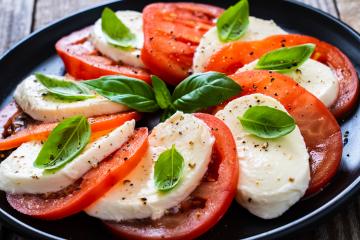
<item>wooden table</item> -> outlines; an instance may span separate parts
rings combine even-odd
[[[104,0],[0,0],[0,7],[1,11],[0,18],[0,55],[15,43],[26,36],[33,31],[38,29],[53,21],[80,9],[104,2]],[[317,239],[360,240],[360,193],[356,197],[334,215],[326,219],[322,224],[315,226],[313,230],[308,231],[298,235],[297,239]],[[360,0],[301,0],[304,2],[313,6],[321,9],[341,19],[360,32]],[[0,226],[0,239],[9,240],[25,240],[21,237]]]

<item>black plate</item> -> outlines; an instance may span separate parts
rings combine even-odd
[[[293,207],[285,214],[277,219],[265,221],[253,216],[234,203],[222,220],[209,232],[202,237],[205,239],[235,239],[248,238],[255,239],[280,237],[304,227],[325,216],[336,208],[351,196],[355,194],[360,187],[360,149],[357,145],[360,138],[360,130],[356,128],[360,125],[360,120],[358,116],[360,109],[358,105],[353,115],[341,124],[343,132],[350,130],[347,143],[344,148],[342,163],[338,173],[330,185],[319,194],[310,199],[301,201]],[[9,93],[13,91],[16,85],[28,75],[35,71],[40,71],[55,74],[64,74],[64,68],[62,62],[55,54],[54,45],[59,38],[73,31],[94,23],[99,16],[105,5],[100,6],[83,11],[61,20],[33,34],[15,46],[0,59],[0,70],[1,74],[0,83],[0,97],[4,105],[10,98]],[[307,34],[321,39],[337,46],[352,60],[358,72],[360,71],[360,35],[345,24],[323,12],[296,2],[279,0],[251,0],[251,14],[265,19],[272,19],[287,31]],[[81,214],[61,221],[49,222],[31,219],[18,213],[7,204],[4,193],[0,193],[0,218],[9,224],[16,230],[24,234],[37,239],[106,239],[112,239],[111,235],[107,232],[99,221]],[[125,0],[108,3],[108,6],[115,10],[128,9],[141,11],[143,7],[154,1],[150,0],[141,1]],[[216,3],[223,7],[227,7],[235,2],[235,0],[223,0]],[[211,2],[201,0],[198,2]]]

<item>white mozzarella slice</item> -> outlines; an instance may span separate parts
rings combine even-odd
[[[95,93],[96,97],[84,100],[71,102],[57,99],[50,95],[47,95],[47,90],[41,83],[36,80],[35,76],[31,76],[22,81],[17,87],[14,94],[14,99],[24,112],[31,116],[33,119],[45,122],[56,122],[75,115],[83,115],[87,117],[102,115],[127,111],[128,109],[126,106],[113,102]]]
[[[44,170],[33,166],[33,164],[39,153],[42,147],[41,141],[33,141],[23,144],[18,148],[7,158],[0,164],[0,189],[6,192],[15,193],[28,193],[33,194],[55,192],[59,191],[72,184],[92,168],[97,166],[97,164],[122,146],[129,138],[134,133],[135,121],[131,120],[106,135],[87,145],[80,155],[77,156],[74,160],[67,164],[61,169],[55,173],[51,174],[44,174]]]
[[[242,116],[249,107],[259,105],[273,107],[286,112],[285,108],[276,100],[270,97],[260,94],[252,94],[234,100],[227,104],[225,108],[217,113],[215,116],[224,121],[226,125],[230,128],[236,142],[237,150],[239,161],[239,177],[236,200],[244,207],[257,216],[266,219],[275,218],[282,214],[303,196],[308,186],[310,179],[309,157],[304,140],[298,127],[288,135],[275,139],[261,139],[250,134],[245,131],[237,117]]]
[[[217,33],[217,29],[215,26],[205,33],[196,49],[193,60],[193,72],[204,72],[204,67],[211,56],[225,44],[219,40]],[[286,32],[278,26],[271,20],[265,20],[254,17],[249,17],[249,26],[246,33],[237,41],[252,41],[259,40],[263,39],[272,35],[282,34],[286,34]]]
[[[134,11],[126,11],[120,11],[116,12],[117,17],[125,24],[136,37],[136,45],[130,49],[126,49],[109,44],[102,30],[101,19],[96,22],[93,29],[90,40],[94,46],[99,52],[108,57],[116,62],[127,64],[132,66],[141,67],[145,67],[140,58],[140,54],[144,43],[144,39],[142,25],[142,13]]]
[[[339,88],[339,83],[336,76],[328,66],[312,59],[308,59],[307,61],[296,70],[286,73],[282,73],[290,77],[300,84],[304,88],[315,96],[321,101],[323,102],[325,106],[330,107],[336,100],[338,96]],[[258,60],[256,60],[239,69],[238,72],[242,72],[251,70],[255,69]]]
[[[207,167],[210,161],[214,139],[208,127],[204,122],[190,114],[185,114],[178,112],[164,122],[155,127],[149,137],[149,149],[141,161],[137,166],[126,178],[126,180],[120,182],[116,185],[100,199],[85,210],[88,214],[105,220],[110,220],[117,221],[148,218],[157,219],[164,215],[167,210],[178,205],[191,194],[200,183],[207,170]],[[184,168],[181,180],[175,188],[166,193],[161,193],[156,189],[154,181],[154,164],[160,154],[164,151],[172,147],[173,143],[184,159]]]

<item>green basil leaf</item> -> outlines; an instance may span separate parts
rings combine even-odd
[[[180,153],[176,149],[174,144],[171,148],[161,153],[159,157],[155,163],[154,170],[154,175],[155,185],[159,191],[168,191],[174,188],[179,182],[182,176],[184,165],[184,159]]]
[[[248,27],[249,23],[249,7],[248,0],[240,0],[238,3],[230,7],[226,10],[222,14],[217,21],[216,26],[217,24],[217,31],[219,39],[223,42],[227,42],[237,40],[245,33]]]
[[[315,44],[304,44],[292,47],[286,47],[277,49],[267,53],[260,58],[255,68],[255,69],[266,70],[272,70],[282,72],[286,72],[294,70],[301,66],[304,62],[310,58],[312,54],[315,49]]]
[[[166,108],[162,114],[161,114],[160,118],[160,122],[163,122],[174,114],[177,111],[173,108],[167,108],[167,110]]]
[[[68,81],[62,80],[46,75],[40,73],[36,73],[35,76],[40,83],[46,88],[48,92],[56,97],[67,100],[73,101],[84,100],[86,99],[95,97],[88,89],[83,86],[72,81]]]
[[[171,94],[170,93],[164,81],[161,80],[161,79],[154,75],[151,76],[152,81],[152,85],[154,90],[156,100],[161,109],[165,109],[169,108],[172,104]]]
[[[126,48],[134,47],[136,44],[136,35],[133,34],[130,30],[117,16],[115,12],[108,8],[105,8],[102,13],[101,22],[102,26],[102,30],[105,36],[107,41],[111,44],[119,47]]]
[[[295,123],[294,119],[285,112],[271,107],[265,106],[253,106],[246,111],[242,117],[238,117],[244,129],[248,132],[252,134],[261,138],[270,139],[278,138],[282,136],[287,135],[295,129]]]
[[[217,105],[230,98],[237,95],[241,92],[241,87],[234,81],[228,77],[224,74],[216,72],[205,72],[191,75],[180,83],[175,89],[172,96],[173,106],[178,110],[189,113],[197,111],[204,108]]]
[[[35,161],[34,164],[35,167],[47,170],[59,169],[64,166],[78,156],[85,147],[89,142],[91,134],[90,126],[87,120],[84,116],[75,116],[64,120],[57,125],[50,134],[48,138],[44,144]]]
[[[144,81],[133,78],[122,76],[116,76],[107,76],[92,80],[83,81],[82,84],[84,84],[95,91],[99,94],[108,99],[114,102],[122,104],[127,106],[140,112],[154,112],[160,109],[155,99],[154,93],[152,88],[147,84]]]

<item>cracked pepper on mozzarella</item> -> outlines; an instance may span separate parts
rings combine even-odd
[[[207,33],[205,33],[196,49],[193,59],[193,73],[204,72],[204,67],[210,57],[226,43],[220,41],[217,34],[217,30],[216,26],[209,29]],[[238,41],[250,41],[259,40],[263,39],[272,35],[282,34],[286,34],[286,32],[278,26],[277,26],[275,22],[271,20],[265,20],[254,17],[249,17],[249,24],[248,28],[246,32]]]
[[[54,192],[60,191],[73,183],[84,175],[84,174],[122,146],[129,138],[133,134],[135,126],[135,119],[125,123],[108,134],[88,144],[82,152],[72,161],[67,164],[61,169],[55,173],[51,174],[44,174],[44,170],[33,166],[34,163],[43,145],[40,141],[31,141],[23,144],[9,155],[0,165],[0,190],[11,193],[23,193],[36,194]]]
[[[286,112],[285,108],[276,99],[260,94],[253,94],[238,98],[227,104],[225,108],[217,113],[215,116],[224,121],[226,125],[230,128],[236,142],[240,170],[238,183],[236,200],[244,207],[257,216],[266,219],[270,219],[280,216],[303,196],[308,186],[310,179],[309,155],[303,138],[298,127],[297,127],[289,134],[276,139],[261,139],[250,134],[245,131],[237,117],[242,116],[249,107],[259,105],[273,107]]]
[[[98,20],[95,24],[90,39],[92,43],[99,52],[108,57],[116,62],[122,63],[137,67],[144,67],[144,65],[140,58],[141,50],[143,46],[144,42],[142,18],[142,13],[134,11],[117,11],[116,14],[119,19],[125,24],[136,37],[136,46],[130,49],[126,49],[119,47],[113,45],[107,42],[106,38],[102,30],[101,19]]]
[[[206,171],[211,158],[212,148],[214,142],[214,138],[211,134],[209,127],[201,120],[190,114],[186,114],[178,112],[171,117],[154,128],[149,136],[149,149],[141,161],[133,171],[124,180],[120,182],[101,198],[85,210],[89,215],[106,220],[120,221],[125,220],[149,218],[156,219],[160,218],[169,209],[177,206],[191,194],[200,183]],[[184,168],[180,182],[171,191],[163,193],[158,191],[155,186],[154,177],[154,165],[160,154],[166,150],[172,147],[173,143],[184,159]]]
[[[50,95],[46,95],[47,90],[34,76],[30,76],[22,81],[17,87],[14,94],[14,99],[24,112],[31,116],[33,119],[45,122],[55,122],[65,120],[63,119],[77,115],[81,115],[88,117],[127,111],[128,109],[126,106],[113,102],[93,92],[97,96],[95,97],[79,101],[71,102],[64,100],[60,100]]]
[[[288,73],[282,73],[290,77],[315,96],[321,101],[323,102],[325,106],[330,107],[336,100],[338,96],[339,88],[339,83],[336,76],[328,66],[312,59],[309,59],[297,69]],[[255,69],[258,59],[238,69],[239,72],[243,72]]]

